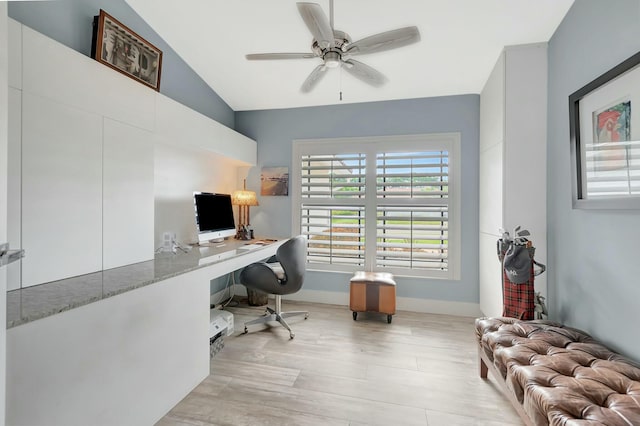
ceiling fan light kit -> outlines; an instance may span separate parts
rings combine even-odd
[[[330,21],[318,3],[297,2],[298,11],[313,37],[311,48],[311,53],[263,53],[246,55],[246,60],[279,60],[319,58],[323,62],[314,69],[301,86],[301,91],[305,93],[310,92],[318,83],[325,74],[326,69],[341,67],[351,75],[366,83],[375,87],[381,87],[387,80],[383,74],[371,67],[350,57],[354,56],[385,51],[409,45],[420,41],[420,34],[418,28],[414,26],[397,29],[373,35],[352,43],[348,33],[333,29],[333,0],[330,0]]]

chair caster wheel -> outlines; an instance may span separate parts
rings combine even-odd
[[[248,330],[246,326],[244,329],[244,333],[242,334],[247,334],[248,332]]]
[[[294,333],[290,333],[290,340],[294,339],[295,335]]]
[[[309,315],[310,314],[306,314],[304,318],[306,321],[308,319]]]
[[[355,321],[357,320],[357,312],[353,312],[352,314],[354,322]]]
[[[392,315],[387,315],[387,322],[390,324],[392,321]]]

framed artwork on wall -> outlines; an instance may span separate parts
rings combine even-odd
[[[640,104],[640,52],[616,66],[569,96],[570,129],[572,176],[573,207],[583,209],[640,209],[640,115],[636,112]]]
[[[263,167],[261,171],[261,195],[266,196],[288,196],[288,188],[289,176],[288,167]]]
[[[160,87],[160,82],[162,59],[162,52],[156,47],[101,9],[99,15],[94,17],[92,47],[92,57],[107,66],[158,91]]]

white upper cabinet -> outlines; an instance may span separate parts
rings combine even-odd
[[[11,65],[8,78],[12,91],[10,106],[12,159],[17,162],[9,177],[12,200],[20,209],[12,212],[26,256],[22,263],[21,278],[23,287],[153,259],[155,234],[155,143],[170,144],[180,150],[214,153],[224,167],[208,167],[199,174],[198,181],[210,182],[218,170],[256,165],[257,147],[256,142],[120,73],[15,21],[9,20],[9,54]],[[180,170],[171,178],[181,178],[191,170]],[[173,229],[180,225],[175,219],[168,225]],[[235,173],[227,173],[229,179],[236,179]],[[188,196],[197,188],[189,187]]]
[[[102,269],[102,120],[100,116],[54,102],[44,98],[23,93],[22,164],[22,242],[26,255],[22,262],[23,266],[22,287],[28,286],[98,271]]]
[[[8,82],[9,86],[18,89],[22,89],[22,25],[13,19],[8,19],[8,58],[9,62],[8,71]]]
[[[247,166],[256,164],[257,150],[257,145],[255,141],[161,94],[158,93],[156,107],[156,136],[160,142],[182,145],[199,148],[222,155],[229,160],[238,162],[238,165]]]
[[[155,91],[23,25],[23,46],[23,90],[75,107],[149,130],[153,130],[155,119]]]
[[[129,264],[153,259],[154,255],[154,150],[151,132],[105,118],[104,120],[103,179],[103,269],[113,268]]]
[[[21,93],[17,88],[9,87],[8,98],[8,161],[7,168],[8,176],[7,185],[7,226],[8,240],[13,248],[22,248],[21,233],[21,178],[22,170],[21,153],[22,149],[21,144],[22,100]],[[7,266],[7,290],[12,290],[20,287],[21,279],[21,261],[17,261]]]

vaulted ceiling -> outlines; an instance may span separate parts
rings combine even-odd
[[[334,0],[334,28],[348,33],[353,41],[378,33],[408,26],[418,26],[421,42],[393,50],[357,56],[358,60],[374,68],[386,76],[388,80],[382,87],[372,87],[339,68],[330,69],[310,93],[302,93],[299,89],[307,77],[321,62],[320,58],[288,60],[247,61],[244,54],[274,52],[311,52],[312,36],[299,13],[294,0],[188,0],[182,1],[126,0],[147,23],[236,111],[295,107],[476,93],[480,93],[501,51],[504,46],[548,41],[572,4],[574,0]],[[328,17],[330,9],[329,0],[316,0]]]

